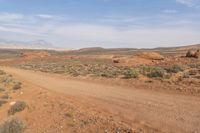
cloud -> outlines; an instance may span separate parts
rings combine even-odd
[[[38,33],[32,32],[32,31],[21,28],[14,28],[8,27],[0,26],[0,31],[4,32],[8,32],[17,33],[31,35],[40,35]]]
[[[72,24],[70,25],[62,26],[57,29],[50,34],[52,34],[65,38],[66,40],[61,40],[66,44],[71,44],[74,46],[84,47],[84,45],[91,46],[97,46],[100,44],[104,44],[104,47],[113,47],[111,46],[120,47],[152,47],[158,46],[169,45],[173,46],[174,44],[178,45],[179,44],[187,44],[193,43],[200,42],[199,35],[200,37],[200,32],[194,29],[180,28],[182,27],[174,28],[165,27],[163,28],[140,28],[136,29],[133,27],[129,27],[131,28],[123,30],[110,26],[95,25],[79,24]],[[65,41],[68,40],[70,42]]]
[[[65,37],[83,39],[81,40],[96,41],[101,40],[101,41],[105,40],[104,41],[112,39],[115,39],[116,35],[114,34],[117,33],[115,29],[111,26],[107,26],[91,24],[67,24],[65,25],[56,27],[55,30],[52,31],[53,34],[56,34]]]
[[[165,13],[160,16],[131,16],[127,17],[123,16],[109,16],[100,18],[90,22],[91,23],[74,20],[69,21],[66,19],[62,20],[58,19],[59,16],[50,15],[46,14],[32,14],[27,15],[23,14],[7,13],[1,13],[0,18],[6,18],[6,21],[0,21],[0,36],[12,39],[17,37],[17,39],[22,40],[29,38],[30,39],[44,39],[51,42],[55,43],[56,45],[68,47],[82,47],[91,46],[114,47],[144,47],[167,46],[172,46],[175,44],[182,44],[200,43],[200,29],[197,27],[200,27],[198,15],[191,16],[191,15],[182,15],[174,13],[173,15],[167,13],[172,13],[176,11],[170,10],[166,10]]]
[[[168,9],[161,11],[164,13],[171,14],[178,13],[178,11],[173,9]]]
[[[135,22],[147,20],[148,19],[153,17],[151,16],[152,17],[148,16],[105,16],[102,18],[96,19],[100,22],[107,23],[113,23],[111,24],[116,23],[134,23]]]
[[[0,31],[3,32],[8,32],[18,34],[16,33],[23,34],[37,36],[41,36],[45,35],[41,30],[37,30],[40,28],[43,29],[39,26],[42,25],[46,22],[46,19],[50,20],[56,18],[53,15],[42,14],[36,15],[28,14],[30,15],[17,13],[1,12],[0,13]],[[57,21],[56,19],[54,20]]]
[[[195,0],[177,0],[175,1],[182,4],[191,5],[192,5],[194,1]]]
[[[198,8],[200,7],[200,0],[176,0],[176,2],[181,4],[186,5],[189,7],[193,7]]]
[[[47,14],[39,14],[35,16],[43,19],[50,19],[54,18],[54,16]]]
[[[0,21],[8,22],[9,21],[13,21],[20,20],[24,18],[24,15],[23,14],[13,13],[2,12],[1,14],[0,12]]]

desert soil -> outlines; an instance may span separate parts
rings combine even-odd
[[[63,129],[55,130],[52,126],[48,131],[46,130],[50,124],[54,125],[61,122],[60,119],[65,119],[57,117],[57,120],[48,120],[56,116],[56,113],[49,118],[44,114],[51,110],[42,110],[43,106],[38,106],[43,103],[50,104],[56,100],[59,99],[63,106],[67,103],[80,109],[89,112],[93,112],[97,116],[104,116],[105,118],[112,117],[113,121],[118,121],[133,129],[144,129],[143,132],[162,132],[185,133],[196,133],[200,132],[200,98],[196,96],[183,95],[174,93],[175,94],[169,93],[152,91],[133,87],[129,87],[103,84],[94,82],[71,79],[66,78],[66,77],[53,74],[32,71],[6,67],[1,67],[6,72],[11,74],[23,84],[24,91],[21,97],[25,100],[29,99],[29,103],[41,108],[35,110],[35,111],[42,114],[36,114],[32,111],[30,115],[25,117],[28,125],[26,132],[72,132],[72,130],[67,129],[66,130],[62,124]],[[32,96],[36,93],[38,94],[37,99]],[[56,110],[61,111],[56,106],[55,113]],[[85,132],[90,132],[89,130],[85,129]],[[57,112],[58,115],[63,113],[61,112]],[[31,101],[31,99],[35,99],[35,101]],[[94,128],[91,132],[95,132]]]

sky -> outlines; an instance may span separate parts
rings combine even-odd
[[[51,43],[55,46],[60,47],[72,48],[91,47],[104,47],[108,48],[121,47],[142,48],[163,47],[176,46],[200,43],[200,0],[0,0],[0,39],[4,39],[12,41],[25,41],[44,40]]]

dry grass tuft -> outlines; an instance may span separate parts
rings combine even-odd
[[[12,105],[8,111],[9,116],[10,115],[13,115],[17,112],[23,111],[26,107],[28,105],[23,101],[18,101],[13,105]]]
[[[11,117],[9,118],[0,124],[0,133],[21,133],[23,132],[25,128],[25,123],[24,125],[23,121],[18,118],[14,117]]]

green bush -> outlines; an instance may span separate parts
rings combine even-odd
[[[154,68],[153,66],[142,65],[141,67],[140,65],[140,73],[144,75],[146,75],[151,72]]]
[[[137,70],[133,69],[128,69],[126,70],[125,70],[123,74],[125,76],[123,77],[127,79],[134,78],[138,78],[139,74]]]
[[[0,124],[0,133],[22,133],[24,131],[25,127],[25,125],[23,121],[18,118],[15,117],[11,117],[9,118]]]
[[[159,67],[153,67],[149,73],[146,75],[151,78],[158,77],[162,77],[162,79],[165,75],[165,70],[163,68]]]
[[[140,73],[147,76],[151,78],[156,77],[164,77],[165,75],[165,70],[164,69],[160,67],[152,66],[151,66],[144,65],[140,66]]]
[[[11,115],[13,115],[17,112],[23,111],[26,107],[27,106],[25,102],[23,101],[16,101],[16,103],[10,107],[9,111],[8,109],[8,114]]]
[[[176,73],[182,71],[183,71],[188,67],[186,65],[182,64],[174,64],[166,68],[167,72],[172,73]]]

